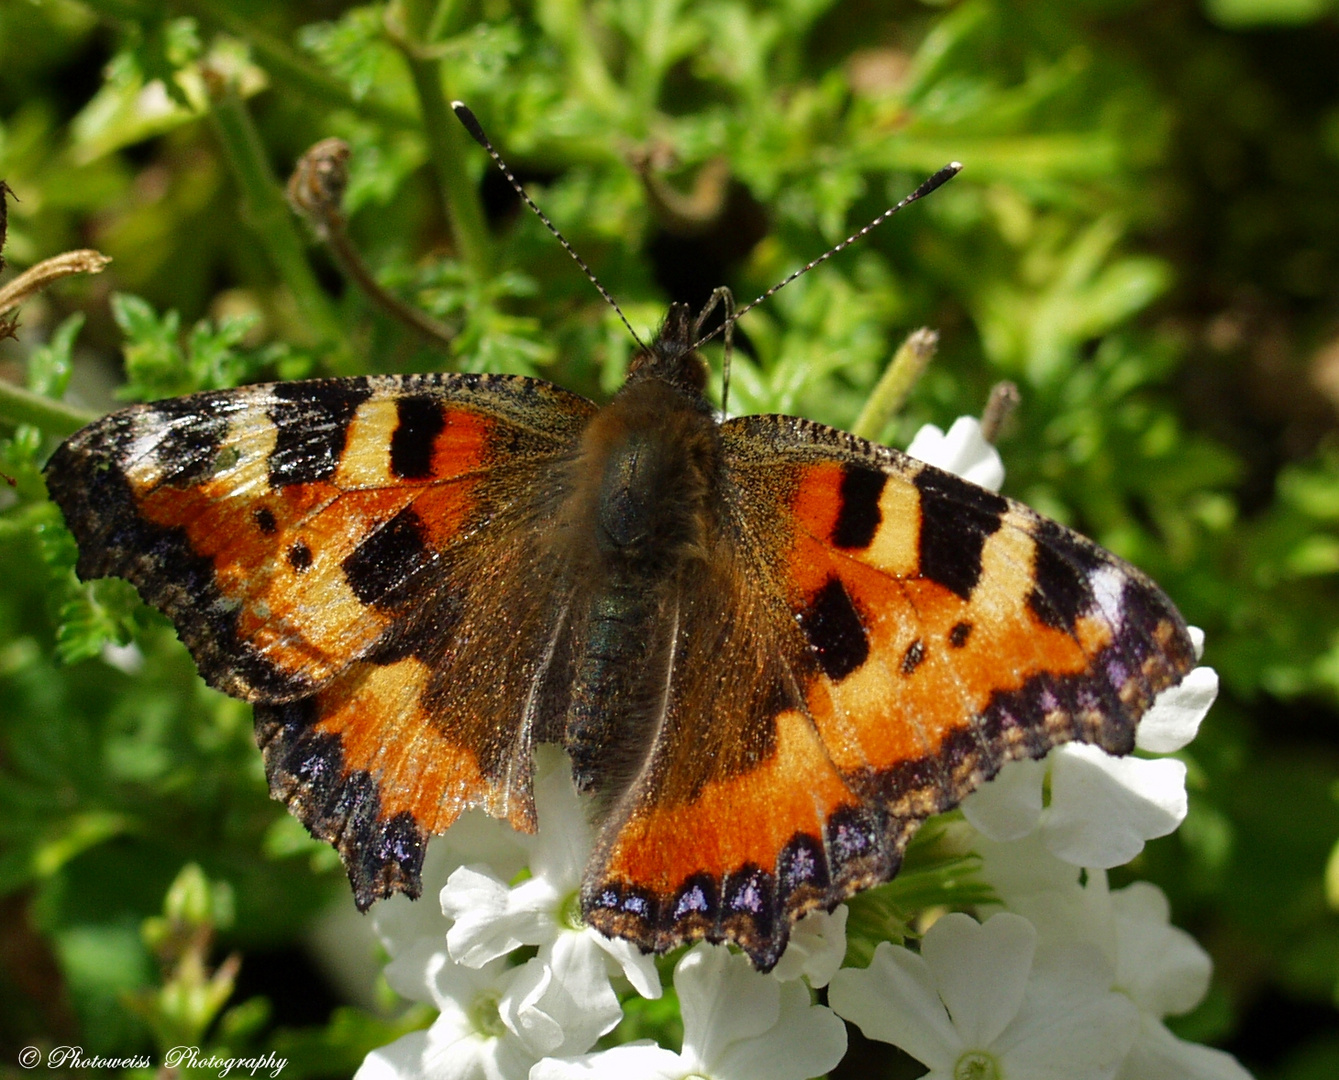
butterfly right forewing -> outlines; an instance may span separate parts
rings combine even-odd
[[[545,538],[566,482],[574,445],[595,406],[538,380],[499,376],[429,375],[317,381],[241,388],[140,406],[107,417],[67,441],[48,465],[48,484],[81,544],[80,574],[125,576],[173,620],[208,682],[256,703],[256,727],[272,789],[317,836],[337,845],[362,907],[395,890],[416,892],[423,843],[472,805],[531,830],[530,761],[538,714],[532,707],[573,578]]]

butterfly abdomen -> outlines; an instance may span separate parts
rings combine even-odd
[[[702,560],[714,522],[710,498],[720,466],[720,445],[716,424],[704,398],[652,376],[630,383],[608,408],[594,418],[583,439],[578,474],[566,512],[569,538],[585,567],[579,574],[584,597],[576,630],[571,689],[564,736],[579,787],[611,796],[634,774],[652,739],[664,709],[676,632],[674,610],[685,569]]]
[[[633,578],[607,582],[591,596],[574,671],[564,741],[572,760],[573,774],[580,790],[610,792],[637,764],[629,759],[639,746],[645,748],[645,731],[653,726],[656,703],[650,672],[665,669],[666,642],[659,598],[646,590]]]

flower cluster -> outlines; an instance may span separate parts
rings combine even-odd
[[[534,786],[541,831],[526,837],[480,815],[470,814],[430,847],[424,887],[439,903],[391,899],[378,907],[374,923],[391,958],[385,978],[404,997],[433,1004],[440,1014],[432,1025],[369,1054],[355,1080],[765,1080],[803,1080],[832,1070],[846,1053],[846,1020],[870,1038],[896,1045],[927,1066],[933,1080],[1249,1080],[1233,1057],[1174,1037],[1163,1019],[1192,1009],[1208,990],[1210,959],[1189,935],[1170,925],[1167,898],[1148,882],[1110,891],[1105,871],[1136,856],[1147,840],[1172,832],[1186,815],[1185,765],[1165,756],[1113,758],[1091,746],[1058,747],[1043,761],[1013,763],[965,801],[953,841],[980,857],[980,875],[997,900],[976,910],[982,921],[954,911],[930,923],[916,947],[882,940],[867,967],[845,967],[847,906],[802,919],[774,972],[764,976],[729,948],[699,943],[680,957],[671,975],[683,1034],[678,1050],[647,1040],[596,1046],[620,1024],[629,1000],[661,998],[661,976],[651,957],[581,925],[579,884],[593,838],[562,753],[542,747]],[[1181,685],[1163,694],[1140,724],[1137,747],[1148,755],[1173,753],[1191,741],[1218,688],[1213,670],[1198,667]],[[909,452],[995,489],[1003,481],[1003,466],[973,420],[959,420],[947,434],[923,428]]]

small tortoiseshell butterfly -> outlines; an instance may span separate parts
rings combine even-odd
[[[1017,503],[885,447],[807,420],[778,415],[719,420],[703,393],[707,373],[692,313],[675,303],[653,343],[636,354],[624,386],[604,408],[535,378],[468,374],[377,376],[252,386],[135,406],[107,416],[65,441],[47,464],[48,486],[80,544],[80,577],[122,576],[172,619],[210,685],[252,703],[272,794],[343,857],[359,908],[399,891],[418,896],[425,844],[471,806],[533,831],[532,758],[537,742],[565,746],[578,788],[595,796],[600,829],[581,892],[588,923],[656,951],[696,938],[738,943],[762,970],[776,964],[796,919],[894,876],[909,838],[923,819],[952,807],[1012,759],[1038,757],[1069,739],[1128,754],[1140,715],[1196,662],[1186,627],[1173,605],[1141,572],[1077,534]]]

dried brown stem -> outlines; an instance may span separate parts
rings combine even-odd
[[[1015,383],[1008,381],[1000,381],[992,387],[981,421],[982,436],[988,442],[995,444],[999,440],[1014,412],[1021,402],[1021,395]]]
[[[641,178],[651,204],[662,226],[674,235],[693,236],[705,233],[719,220],[726,207],[729,192],[730,174],[729,163],[723,158],[713,158],[704,163],[695,178],[690,193],[682,193],[665,180],[656,167],[660,164],[654,151],[644,151],[633,156],[632,163]]]
[[[0,270],[3,270],[5,263],[3,256],[3,250],[7,235],[7,198],[14,195],[12,190],[4,180],[0,180]]]
[[[78,273],[100,273],[112,260],[96,250],[84,249],[65,252],[43,261],[29,268],[0,289],[0,315],[19,306],[33,295],[59,279]]]
[[[287,184],[287,193],[290,204],[311,223],[318,236],[326,242],[342,271],[374,302],[395,318],[427,338],[434,345],[450,344],[456,335],[454,329],[395,296],[378,283],[348,235],[341,204],[348,179],[349,146],[341,139],[330,138],[313,145],[298,162]]]

